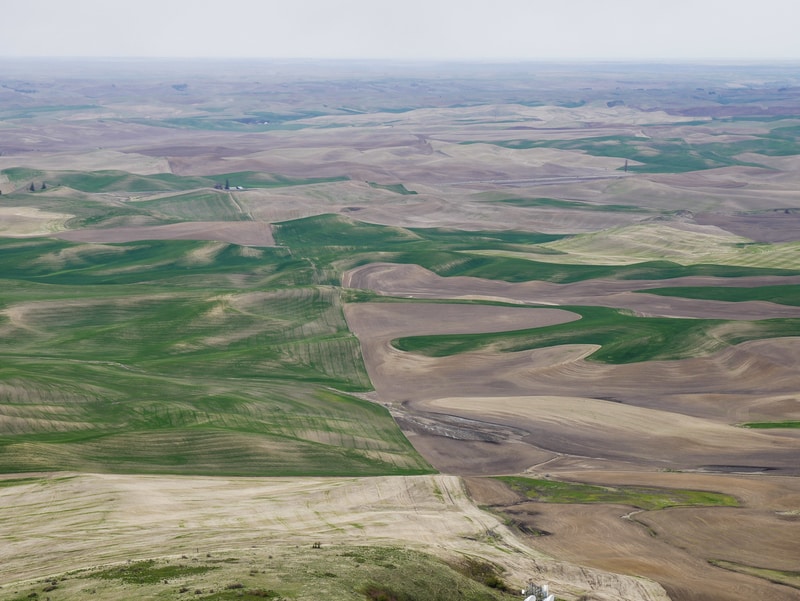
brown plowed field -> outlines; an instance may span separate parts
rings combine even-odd
[[[469,490],[478,503],[495,506],[525,528],[550,534],[526,537],[533,547],[556,557],[605,570],[648,577],[662,584],[673,599],[716,601],[751,597],[778,600],[800,599],[800,591],[711,565],[713,559],[789,572],[800,565],[800,479],[800,439],[794,431],[752,430],[735,427],[735,423],[800,418],[797,366],[800,362],[800,338],[753,341],[694,359],[608,366],[585,359],[596,347],[575,344],[508,354],[487,350],[437,358],[398,351],[390,342],[400,336],[509,330],[526,311],[531,311],[530,326],[545,325],[544,315],[565,316],[564,310],[484,306],[480,317],[472,313],[474,306],[410,303],[370,303],[345,305],[347,321],[360,339],[377,400],[387,405],[418,450],[441,471],[468,476]],[[520,303],[595,304],[634,309],[646,314],[734,319],[758,319],[799,314],[797,308],[764,303],[723,303],[634,294],[632,290],[665,285],[725,285],[729,282],[715,278],[685,278],[669,281],[596,281],[562,285],[537,282],[514,284],[459,277],[441,278],[417,266],[374,264],[356,269],[345,276],[344,285],[407,298],[478,298]],[[644,512],[618,505],[563,505],[526,502],[498,484],[474,476],[519,473],[611,485],[634,484],[726,492],[741,500],[737,508],[686,507]],[[743,278],[736,285],[766,285],[798,278]]]
[[[86,229],[61,232],[56,236],[69,241],[100,243],[116,243],[146,240],[199,240],[218,241],[247,246],[275,246],[270,225],[264,222],[250,221],[235,222],[186,222],[155,226],[123,227],[103,229]]]
[[[749,320],[783,317],[800,317],[800,308],[758,301],[732,302],[701,300],[633,293],[636,290],[676,286],[728,286],[751,287],[800,283],[800,276],[768,276],[733,278],[703,277],[686,277],[667,280],[608,280],[596,279],[565,284],[536,281],[514,283],[462,276],[442,277],[418,265],[374,263],[350,271],[343,277],[343,285],[352,288],[368,289],[384,295],[417,298],[483,299],[515,303],[536,304],[607,306],[632,310],[643,315],[674,317]]]

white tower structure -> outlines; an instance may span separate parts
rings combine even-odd
[[[530,582],[526,588],[522,590],[522,594],[525,598],[525,601],[555,601],[555,595],[549,593],[549,587],[546,583],[540,586]]]

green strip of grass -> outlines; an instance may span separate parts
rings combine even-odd
[[[402,195],[415,195],[418,193],[416,191],[408,190],[402,183],[394,184],[380,184],[372,182],[368,182],[369,186],[376,189],[381,189],[393,192]]]
[[[178,287],[190,287],[200,285],[199,278],[206,277],[209,288],[213,288],[214,282],[224,280],[226,275],[245,272],[251,279],[250,285],[267,280],[275,287],[282,285],[304,285],[312,282],[308,263],[300,258],[292,258],[286,249],[264,248],[257,253],[247,253],[235,244],[218,246],[206,262],[192,258],[213,244],[199,241],[145,241],[122,244],[82,245],[53,239],[0,239],[0,275],[3,279],[73,286],[151,284],[155,286]]]
[[[0,488],[12,487],[20,485],[29,484],[36,482],[40,482],[43,480],[40,478],[5,478],[0,480]]]
[[[645,510],[656,510],[678,506],[716,506],[733,507],[738,506],[738,501],[732,496],[714,492],[683,489],[674,489],[654,487],[626,486],[601,486],[578,483],[510,476],[495,477],[508,485],[511,489],[528,498],[539,502],[552,503],[608,503],[628,505]]]
[[[18,185],[24,182],[29,182],[35,180],[40,180],[45,172],[40,170],[20,167],[16,167],[14,168],[8,168],[0,171],[0,174],[4,175],[13,183]]]
[[[795,275],[792,270],[710,265],[684,266],[667,261],[653,261],[623,266],[570,265],[534,261],[512,257],[476,255],[469,252],[480,250],[500,250],[554,253],[549,249],[543,249],[538,245],[559,239],[564,236],[516,231],[487,231],[465,232],[442,229],[401,228],[362,223],[336,215],[323,215],[277,224],[274,229],[276,242],[292,249],[295,256],[301,255],[312,261],[322,273],[327,269],[332,270],[327,283],[339,284],[339,273],[343,270],[380,259],[387,262],[417,264],[443,276],[467,276],[514,282],[539,280],[557,283],[567,283],[595,278],[628,279],[665,279],[688,276],[737,277],[763,275]]]
[[[738,563],[722,560],[708,560],[711,565],[731,571],[752,576],[766,580],[770,582],[783,585],[797,589],[800,589],[800,571],[796,571],[780,570],[750,566]]]
[[[55,172],[49,176],[53,180],[47,183],[51,185],[57,184],[64,185],[81,191],[94,193],[101,192],[140,192],[189,190],[198,188],[213,187],[214,180],[202,177],[195,177],[179,176],[168,173],[152,175],[139,175],[121,171],[103,170],[91,172]]]
[[[350,179],[345,176],[313,178],[293,178],[280,175],[260,172],[248,171],[241,172],[225,173],[212,176],[215,181],[223,184],[227,180],[231,187],[238,186],[242,186],[246,188],[265,188],[288,187],[347,181]]]
[[[0,172],[16,183],[44,180],[49,186],[62,185],[87,193],[123,192],[127,193],[178,192],[212,188],[225,185],[226,180],[231,188],[239,186],[247,188],[272,188],[344,181],[349,180],[346,176],[320,178],[292,178],[280,175],[250,171],[218,174],[211,176],[181,176],[170,173],[143,175],[117,170],[102,170],[86,172],[72,171],[45,171],[21,168],[10,168]]]
[[[181,565],[161,564],[153,560],[145,560],[111,568],[92,574],[91,577],[106,580],[118,580],[126,584],[153,584],[173,579],[184,578],[206,573],[212,570],[219,569],[219,566],[209,565]]]
[[[685,139],[649,139],[630,136],[615,136],[595,137],[572,140],[537,140],[517,139],[496,142],[492,144],[511,149],[526,149],[544,147],[583,151],[590,155],[632,160],[642,164],[629,166],[628,171],[652,173],[678,173],[737,165],[760,166],[755,163],[740,160],[736,157],[744,153],[754,153],[772,156],[786,156],[800,154],[800,143],[792,128],[777,128],[774,132],[751,139],[725,143],[690,144]]]
[[[775,286],[747,287],[729,287],[725,286],[709,287],[676,287],[658,288],[636,291],[638,292],[666,296],[734,302],[753,301],[767,301],[779,304],[795,306],[800,306],[800,285],[777,285]]]
[[[573,201],[550,198],[518,198],[506,198],[488,201],[486,202],[493,202],[528,208],[556,208],[563,209],[608,212],[624,212],[645,213],[650,212],[643,208],[630,205],[600,205],[577,201]]]
[[[442,276],[466,276],[513,282],[536,281],[546,281],[554,283],[570,283],[593,279],[654,280],[693,276],[727,277],[731,278],[764,275],[797,275],[795,270],[705,264],[685,266],[668,261],[650,261],[622,266],[587,265],[540,262],[512,257],[472,255],[466,252],[441,252],[427,253],[418,252],[400,254],[393,258],[394,262],[419,264]],[[537,252],[535,245],[529,252]]]
[[[795,429],[800,428],[800,421],[795,421],[787,420],[789,421],[765,422],[749,422],[741,424],[741,427],[756,429]]]
[[[414,451],[383,407],[328,389],[333,380],[317,376],[311,368],[294,369],[277,362],[259,378],[256,368],[248,379],[234,362],[227,371],[215,376],[205,373],[203,358],[185,359],[179,373],[161,372],[155,367],[133,363],[119,365],[68,359],[55,361],[4,358],[0,379],[8,391],[0,403],[3,414],[21,420],[5,422],[0,440],[0,471],[10,473],[58,470],[134,473],[222,474],[248,476],[279,476],[401,475],[429,473],[433,470]]]
[[[399,350],[438,357],[472,351],[491,346],[505,352],[513,352],[566,344],[585,344],[600,345],[600,349],[590,356],[591,360],[613,364],[620,364],[656,360],[672,360],[696,356],[700,349],[704,355],[729,345],[755,339],[800,335],[800,319],[778,319],[749,322],[746,330],[740,328],[736,334],[724,334],[724,320],[663,318],[655,317],[638,317],[619,310],[602,307],[560,307],[580,314],[582,319],[564,324],[532,329],[482,334],[462,334],[404,337],[391,342]]]
[[[303,110],[295,113],[278,113],[263,111],[251,111],[244,117],[218,117],[210,116],[182,117],[159,120],[149,120],[132,119],[127,121],[149,125],[185,129],[193,129],[217,131],[235,131],[244,132],[292,129],[298,129],[311,126],[306,124],[294,123],[296,121],[325,115],[330,113],[311,110]]]

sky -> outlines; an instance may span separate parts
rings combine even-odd
[[[23,57],[170,57],[446,60],[733,60],[737,61],[800,60],[800,0],[194,0],[0,0],[0,12],[4,26],[0,35],[0,58]]]

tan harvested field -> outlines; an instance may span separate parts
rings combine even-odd
[[[41,210],[34,207],[0,207],[0,235],[11,237],[21,237],[46,235],[56,233],[66,229],[65,222],[73,215],[55,213]]]
[[[366,478],[277,478],[187,477],[64,473],[0,475],[0,597],[12,599],[10,583],[131,559],[248,549],[262,559],[273,549],[298,545],[397,544],[449,556],[466,553],[501,564],[507,582],[548,581],[559,599],[658,601],[800,600],[800,435],[797,429],[745,429],[742,422],[800,421],[800,337],[754,340],[681,359],[610,365],[591,360],[595,345],[571,344],[513,353],[490,348],[440,358],[399,351],[390,343],[402,336],[501,332],[570,323],[580,316],[559,306],[612,307],[640,316],[728,320],[715,334],[743,333],[755,320],[800,319],[800,307],[763,300],[730,303],[642,293],[666,286],[757,287],[800,285],[799,81],[794,67],[702,68],[596,65],[588,69],[542,65],[414,67],[242,63],[229,67],[188,61],[179,65],[94,65],[97,75],[65,63],[52,72],[0,67],[0,235],[6,238],[51,237],[84,244],[42,255],[32,267],[55,269],[127,252],[119,243],[147,240],[214,240],[187,257],[187,266],[208,265],[227,244],[274,247],[273,224],[325,214],[394,227],[557,234],[568,237],[536,246],[520,242],[454,250],[453,263],[509,258],[567,266],[622,266],[651,261],[784,270],[783,274],[638,280],[599,277],[563,284],[535,280],[517,283],[461,276],[443,277],[418,265],[391,263],[396,247],[358,258],[360,266],[341,273],[341,289],[369,291],[404,301],[344,303],[345,319],[356,337],[374,390],[361,395],[388,408],[405,435],[440,475]],[[524,499],[490,475],[520,475],[543,479],[722,492],[738,498],[738,507],[675,507],[650,512],[615,504],[551,504]],[[40,335],[43,316],[86,314],[91,302],[2,300],[0,331]],[[331,294],[339,295],[338,269],[352,242],[332,239],[317,257],[286,247]],[[0,415],[0,434],[83,430],[50,399],[42,398],[42,421]],[[217,310],[245,314],[267,290],[223,296]],[[222,351],[258,332],[243,329],[204,335],[202,341]],[[253,184],[224,193],[209,184],[249,179]],[[756,569],[786,571],[781,585],[754,574]],[[318,271],[318,263],[329,249],[340,261]],[[742,565],[750,574],[720,568],[710,562]],[[254,259],[261,251],[248,247],[239,254]],[[446,302],[499,301],[505,306]]]
[[[532,577],[548,580],[565,593],[575,595],[594,590],[597,599],[663,601],[667,599],[660,587],[642,580],[579,568],[553,560],[527,547],[503,525],[499,518],[478,508],[468,496],[459,477],[442,475],[398,478],[293,478],[251,479],[64,474],[37,478],[12,486],[0,486],[0,504],[9,517],[0,521],[4,544],[0,549],[0,576],[6,589],[10,584],[85,567],[153,557],[186,555],[217,553],[233,549],[252,549],[265,562],[268,554],[284,547],[322,542],[325,546],[399,544],[444,556],[475,555],[487,557],[502,564],[514,586],[522,586]]]

